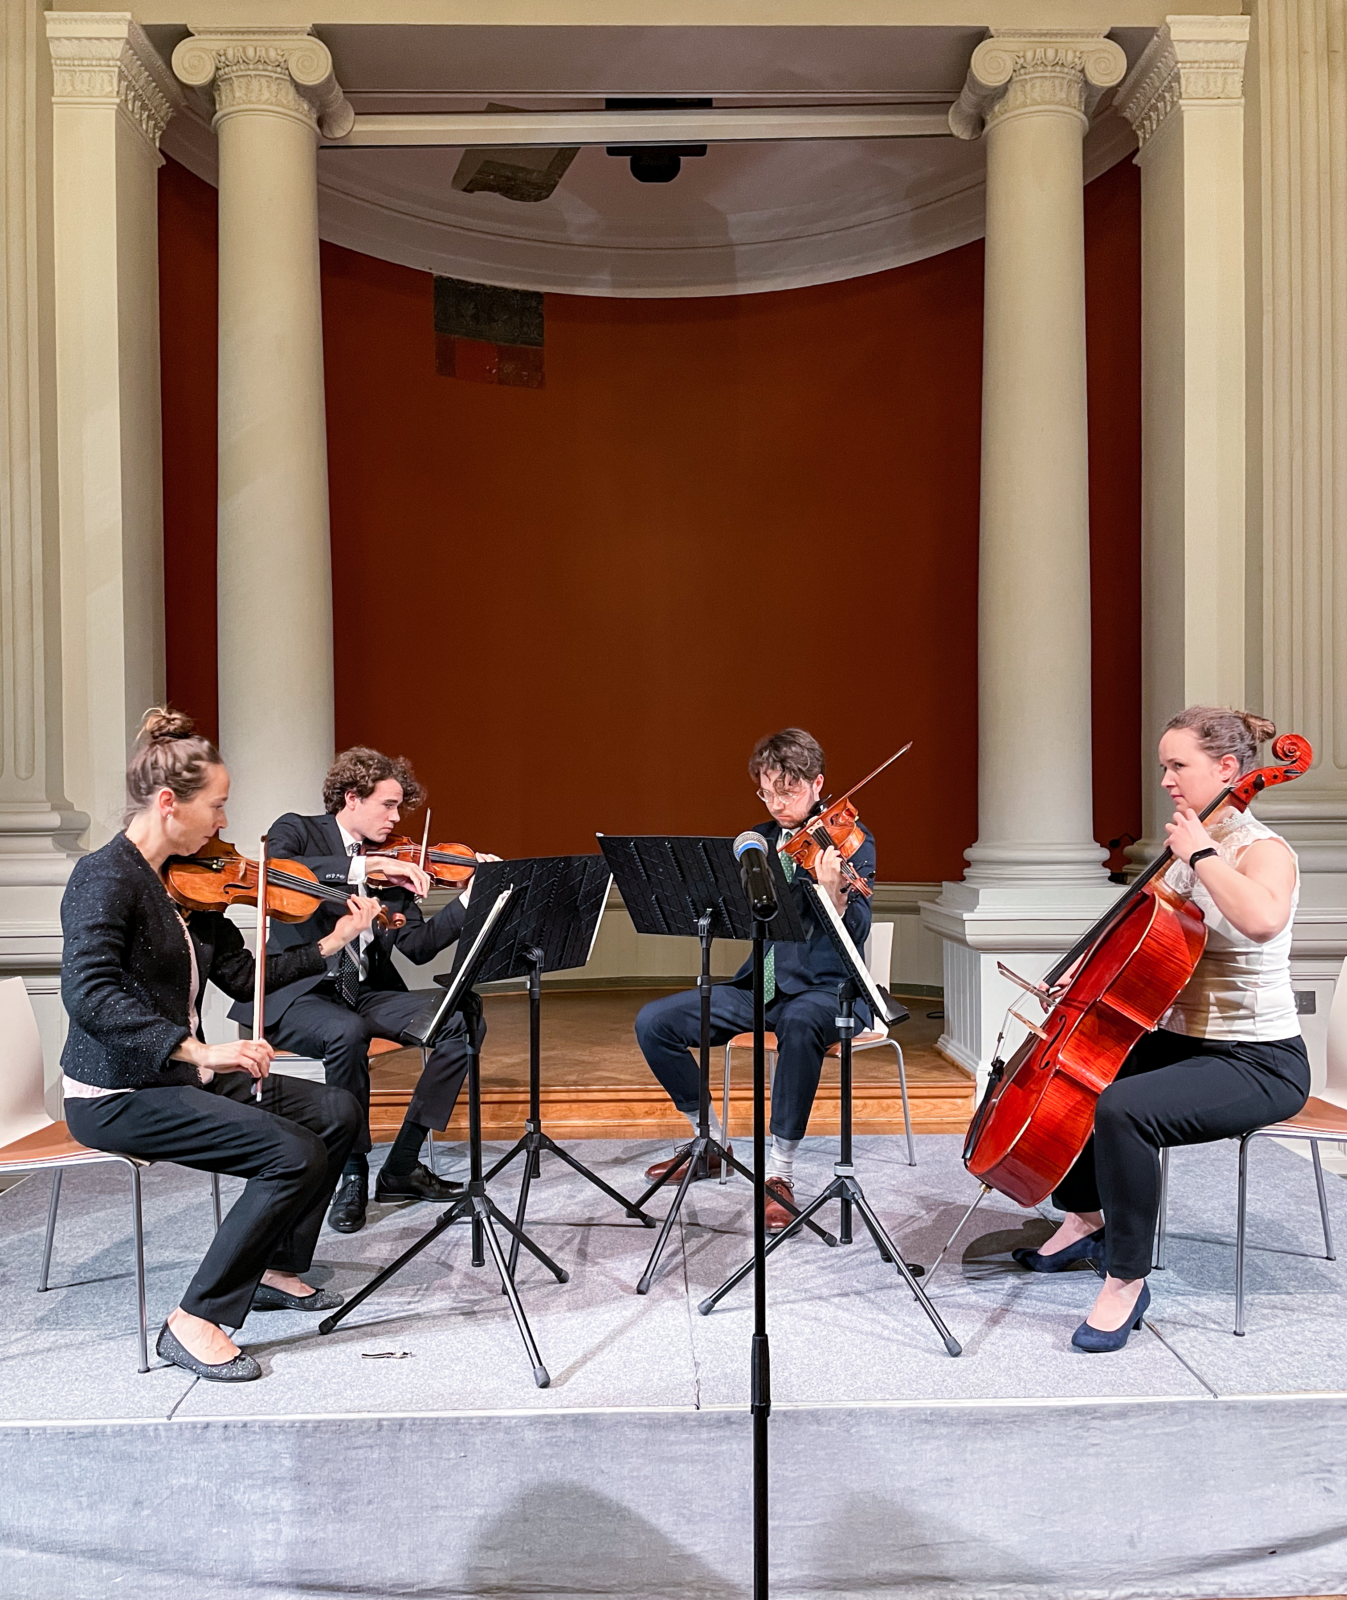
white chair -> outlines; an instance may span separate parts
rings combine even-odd
[[[916,1166],[915,1154],[906,1083],[904,1058],[899,1042],[886,1031],[871,1029],[855,1034],[852,1044],[853,1056],[862,1051],[891,1046],[895,1050],[903,1111],[909,1166]],[[890,981],[892,949],[894,928],[892,922],[873,922],[863,953],[867,968],[877,985],[887,987]],[[731,1052],[737,1048],[752,1048],[752,1032],[737,1034],[725,1047],[721,1121],[728,1141],[731,1064]],[[774,1071],[777,1042],[774,1034],[768,1031],[765,1036],[769,1082]],[[826,1052],[827,1057],[837,1059],[841,1053],[840,1043],[835,1043]],[[720,1183],[728,1183],[729,1171],[723,1168]]]
[[[126,1167],[131,1180],[138,1314],[139,1373],[148,1372],[147,1321],[140,1170],[152,1163],[125,1155],[88,1149],[73,1139],[64,1121],[53,1120],[45,1111],[43,1054],[36,1021],[23,979],[0,980],[0,1173],[52,1170],[52,1189],[38,1285],[39,1292],[46,1291],[64,1168],[116,1162]],[[221,1223],[219,1175],[211,1174],[212,1196],[216,1229]]]
[[[1308,1141],[1310,1145],[1324,1240],[1325,1259],[1332,1261],[1335,1257],[1319,1145],[1321,1141],[1347,1141],[1347,961],[1343,964],[1335,984],[1327,1033],[1327,1077],[1322,1096],[1311,1096],[1300,1113],[1282,1122],[1253,1130],[1239,1139],[1235,1276],[1235,1336],[1244,1336],[1244,1261],[1246,1234],[1248,1159],[1250,1144],[1261,1137]],[[1161,1204],[1157,1236],[1156,1267],[1164,1267],[1169,1149],[1161,1150]]]

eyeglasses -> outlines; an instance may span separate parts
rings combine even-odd
[[[811,787],[807,780],[786,778],[777,780],[770,792],[760,788],[757,791],[757,797],[762,803],[770,805],[773,799],[786,800],[803,795]]]

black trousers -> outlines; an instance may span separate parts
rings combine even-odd
[[[344,1090],[275,1075],[264,1081],[260,1106],[252,1100],[253,1079],[245,1073],[218,1074],[208,1087],[156,1087],[94,1099],[67,1098],[65,1118],[74,1137],[90,1147],[248,1179],[244,1189],[229,1211],[180,1303],[183,1310],[222,1326],[241,1327],[264,1270],[299,1273],[310,1267],[325,1211],[360,1127],[359,1107]]]
[[[1199,1039],[1160,1030],[1147,1035],[1133,1048],[1116,1080],[1099,1096],[1093,1137],[1053,1195],[1053,1203],[1065,1212],[1104,1212],[1106,1271],[1125,1280],[1146,1276],[1151,1269],[1160,1198],[1160,1149],[1230,1139],[1295,1115],[1304,1105],[1310,1089],[1310,1067],[1301,1037],[1263,1043]]]
[[[840,1037],[836,1025],[838,1002],[834,989],[819,989],[788,997],[777,995],[766,1009],[766,1028],[777,1036],[777,1055],[771,1091],[771,1133],[792,1141],[804,1136],[827,1048]],[[699,1067],[695,1054],[700,1042],[701,997],[696,990],[663,997],[642,1007],[635,1022],[636,1039],[649,1066],[680,1112],[695,1117],[699,1107]],[[713,987],[711,997],[711,1045],[721,1047],[737,1034],[751,1030],[753,1022],[752,991],[722,984]],[[869,1014],[858,1007],[858,1019],[863,1022]]]
[[[367,1049],[375,1036],[396,1039],[442,995],[439,990],[405,992],[361,988],[353,1010],[325,985],[295,999],[265,1035],[276,1048],[323,1059],[326,1083],[348,1090],[356,1099],[365,1115],[354,1150],[368,1153],[372,1144],[369,1129],[370,1081]],[[453,1017],[444,1028],[414,1090],[407,1114],[409,1121],[437,1130],[447,1127],[467,1070],[467,1049],[461,1017]]]

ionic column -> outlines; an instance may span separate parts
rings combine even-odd
[[[221,748],[234,774],[230,832],[245,849],[280,811],[313,805],[334,745],[333,648],[316,169],[317,131],[336,136],[348,131],[354,116],[335,81],[329,51],[304,29],[255,27],[247,29],[199,28],[173,52],[173,69],[184,83],[213,89],[219,153],[219,372],[218,597]]]
[[[49,122],[51,71],[40,8],[25,0],[0,0],[0,227],[7,247],[0,255],[0,371],[7,375],[0,406],[0,746],[0,979],[23,977],[37,1013],[51,1085],[58,1075],[63,1016],[59,1002],[60,898],[88,818],[75,811],[66,797],[62,764],[57,460],[53,433],[55,344]],[[53,1092],[48,1103],[54,1114],[60,1102]]]
[[[1090,611],[1082,142],[1095,99],[1124,76],[1124,52],[1097,32],[995,30],[973,53],[965,88],[950,112],[950,127],[959,138],[985,140],[987,154],[979,594],[979,838],[967,851],[968,872],[922,915],[946,940],[946,1051],[969,1067],[985,1067],[1010,988],[996,973],[997,958],[1036,976],[1107,898],[1104,852],[1092,837]]]
[[[1254,450],[1261,444],[1260,472],[1251,476],[1251,549],[1261,568],[1260,583],[1251,587],[1253,644],[1248,699],[1282,728],[1302,732],[1314,743],[1317,761],[1308,776],[1258,801],[1257,814],[1292,840],[1301,860],[1302,888],[1291,959],[1296,988],[1316,990],[1316,1012],[1302,1018],[1313,1061],[1321,1044],[1333,979],[1347,951],[1347,524],[1347,193],[1342,155],[1347,148],[1347,0],[1257,0],[1252,10],[1259,162],[1245,195],[1257,222],[1250,264],[1258,279],[1250,325],[1250,437]]]
[[[145,708],[164,696],[164,648],[157,182],[159,137],[183,96],[139,26],[126,14],[48,12],[45,22],[53,69],[53,183],[56,313],[57,433],[60,469],[60,529],[66,783],[74,800],[90,816],[89,843],[100,846],[121,826],[127,747]]]
[[[1144,862],[1160,849],[1169,809],[1159,783],[1154,749],[1164,721],[1190,703],[1246,705],[1244,129],[1243,77],[1250,19],[1240,16],[1172,16],[1158,32],[1113,101],[1137,132],[1142,186],[1142,302],[1143,840],[1129,853]]]

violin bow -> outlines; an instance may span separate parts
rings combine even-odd
[[[265,1002],[265,973],[267,930],[268,837],[263,833],[260,842],[258,865],[258,898],[257,943],[253,1005],[253,1039],[259,1041],[263,1038]],[[253,1099],[260,1103],[262,1095],[262,1078],[258,1077],[253,1084]]]
[[[427,806],[425,816],[419,864],[422,870],[425,870],[428,848],[428,841],[431,817],[431,810]]]
[[[848,799],[910,749],[914,741],[909,741],[898,750],[867,776],[849,790],[838,800],[834,801],[831,797],[819,803],[821,809],[845,803]]]

